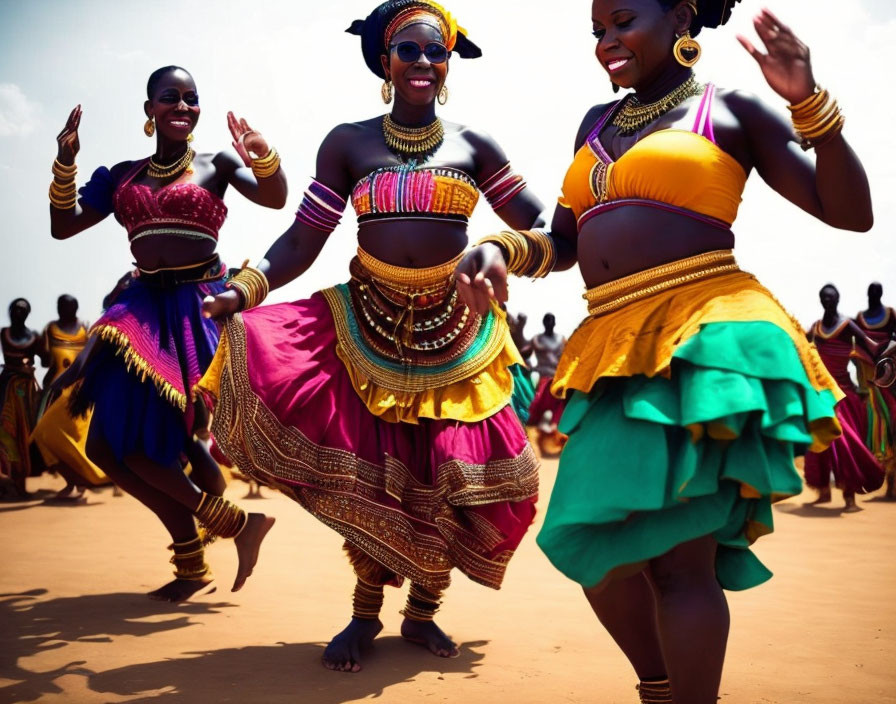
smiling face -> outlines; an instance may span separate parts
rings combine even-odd
[[[601,65],[608,73],[613,83],[624,88],[632,88],[648,84],[673,60],[672,47],[676,39],[676,34],[680,34],[689,27],[691,18],[690,12],[683,3],[669,10],[664,10],[658,0],[592,0],[592,30],[597,41],[596,56]]]
[[[200,112],[198,92],[192,76],[183,69],[174,69],[161,76],[154,88],[153,95],[144,104],[146,116],[155,116],[156,128],[160,135],[172,141],[185,141],[198,122]]]
[[[393,36],[389,54],[381,57],[382,63],[387,79],[392,81],[396,94],[407,103],[420,106],[431,104],[436,98],[446,78],[448,71],[448,59],[441,63],[433,63],[428,59],[423,51],[427,44],[432,43],[444,44],[444,40],[439,30],[428,24],[412,24]],[[408,62],[401,60],[395,47],[404,42],[412,42],[418,45],[421,54],[414,61]]]

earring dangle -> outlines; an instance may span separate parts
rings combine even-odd
[[[443,84],[437,96],[437,100],[440,105],[444,105],[448,102],[449,92],[445,84]]]
[[[152,137],[155,132],[155,128],[154,117],[149,117],[146,121],[143,127],[143,131],[147,137]]]
[[[189,135],[188,133],[187,140],[186,138],[187,143],[191,143],[194,141],[194,137],[192,133],[190,133]]]
[[[385,80],[381,88],[381,96],[384,103],[387,104],[391,103],[393,98],[393,86],[391,81]]]
[[[679,64],[685,67],[691,67],[697,63],[701,55],[701,48],[699,43],[690,36],[689,30],[687,30],[678,38],[673,47],[673,53],[674,57]]]

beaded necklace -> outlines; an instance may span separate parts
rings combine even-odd
[[[161,164],[155,160],[154,156],[150,158],[147,173],[151,178],[166,179],[190,169],[195,153],[196,152],[189,146],[186,152],[176,161],[172,164],[168,165]]]
[[[444,129],[441,121],[438,117],[429,125],[417,128],[405,127],[395,122],[387,113],[383,118],[382,127],[386,146],[394,153],[401,158],[406,157],[419,156],[432,153],[440,146],[444,138]]]
[[[703,93],[704,85],[698,83],[692,74],[687,80],[658,100],[650,103],[642,103],[634,94],[630,94],[625,100],[621,108],[613,118],[612,124],[617,127],[620,134],[626,136],[633,134],[668,112],[688,98]]]

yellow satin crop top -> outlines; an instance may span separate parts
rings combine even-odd
[[[572,209],[580,226],[608,204],[628,200],[641,200],[682,209],[687,212],[702,215],[730,226],[736,218],[747,176],[739,162],[716,144],[713,132],[710,111],[715,88],[708,83],[698,109],[693,130],[677,129],[662,129],[645,136],[614,162],[599,140],[599,134],[618,104],[614,103],[599,120],[578,152],[564,179],[560,204]]]

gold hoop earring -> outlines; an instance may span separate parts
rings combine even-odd
[[[154,117],[149,117],[146,121],[143,127],[143,131],[147,137],[152,137],[155,132],[155,128]]]
[[[385,80],[381,88],[381,96],[384,103],[387,104],[391,103],[393,98],[393,86],[391,81]]]
[[[678,38],[673,47],[673,53],[674,57],[679,64],[686,67],[691,67],[699,61],[701,54],[701,48],[699,43],[690,36],[689,30],[687,30]]]
[[[449,92],[445,84],[443,84],[437,96],[437,100],[440,105],[444,105],[448,102]]]

